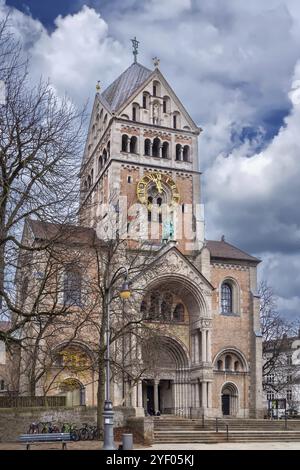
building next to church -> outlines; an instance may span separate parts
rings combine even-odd
[[[143,272],[131,280],[131,288],[143,292],[136,297],[136,311],[140,312],[148,323],[153,323],[162,332],[155,344],[156,355],[160,358],[155,373],[146,367],[128,396],[124,399],[124,384],[115,380],[112,386],[113,405],[133,406],[140,412],[182,413],[189,409],[189,415],[213,417],[227,415],[239,417],[260,416],[262,412],[262,355],[256,273],[259,260],[227,242],[224,237],[218,241],[206,240],[204,230],[204,217],[201,202],[201,146],[198,154],[198,139],[201,143],[201,131],[162,74],[156,58],[153,71],[138,63],[136,59],[113,83],[101,93],[99,88],[94,102],[80,176],[81,191],[79,224],[66,248],[76,245],[76,250],[88,250],[89,241],[109,232],[112,216],[116,216],[123,238],[127,240],[126,250],[148,259]],[[97,377],[92,374],[75,378],[73,373],[73,382],[78,381],[77,395],[71,393],[75,404],[96,405]],[[28,220],[27,235],[36,241],[48,238],[53,230],[51,224]],[[93,334],[86,330],[80,340],[76,339],[76,347],[92,355]],[[63,347],[64,343],[61,334],[52,349]],[[143,350],[139,352],[140,361],[146,363],[146,354]],[[78,229],[81,239],[75,240]],[[63,379],[68,379],[64,370]]]

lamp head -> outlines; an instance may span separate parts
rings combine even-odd
[[[129,288],[128,283],[126,280],[123,284],[119,294],[122,299],[124,300],[128,300],[131,296],[131,292]]]

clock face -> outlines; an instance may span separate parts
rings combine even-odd
[[[176,184],[173,179],[169,176],[161,173],[146,173],[143,177],[139,182],[137,186],[137,196],[140,203],[149,205],[147,206],[151,208],[151,202],[149,202],[149,197],[151,199],[160,197],[166,202],[171,205],[177,205],[180,200],[180,196]]]

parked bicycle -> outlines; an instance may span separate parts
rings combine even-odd
[[[62,433],[70,433],[71,440],[76,441],[80,440],[80,437],[79,432],[76,426],[76,424],[70,423],[63,423],[61,430]]]
[[[34,422],[32,422],[29,427],[27,433],[28,434],[38,434],[39,432],[39,424]]]

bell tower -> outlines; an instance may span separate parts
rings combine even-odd
[[[199,163],[198,158],[198,138],[201,130],[194,122],[162,74],[159,68],[160,62],[156,56],[153,60],[154,70],[150,70],[137,62],[138,42],[134,37],[133,46],[134,63],[101,93],[98,84],[81,171],[81,193],[80,216],[81,224],[101,229],[114,220],[122,220],[122,236],[130,240],[143,241],[160,244],[173,240],[177,242],[177,246],[183,253],[201,249],[204,238],[204,223],[201,204]]]

